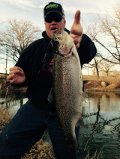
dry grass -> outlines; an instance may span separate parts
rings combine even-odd
[[[52,146],[46,142],[44,142],[42,140],[38,141],[35,145],[32,146],[31,150],[27,153],[26,153],[24,157],[21,158],[24,159],[55,159],[53,151]]]
[[[101,151],[99,152],[96,150],[94,154],[93,154],[91,157],[89,153],[86,155],[85,159],[100,159],[102,157],[100,157],[102,152]]]
[[[5,125],[9,122],[10,118],[10,116],[8,110],[4,108],[0,108],[0,132],[2,130]]]
[[[120,91],[120,75],[118,76],[110,76],[106,77],[104,76],[97,78],[99,77],[93,76],[83,76],[83,80],[88,82],[85,84],[85,88],[88,92],[89,90],[98,91]],[[106,83],[105,84],[105,86],[102,85],[102,82]]]

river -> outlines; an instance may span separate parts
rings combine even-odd
[[[100,158],[101,159],[120,159],[120,93],[89,93],[87,98],[83,101],[83,118],[80,124],[81,125],[79,143],[82,150],[83,151],[87,151],[88,157],[89,155],[96,159]]]

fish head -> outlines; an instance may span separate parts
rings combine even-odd
[[[64,55],[62,56],[66,55],[69,55],[71,52],[72,47],[73,49],[74,43],[72,37],[65,31],[61,31],[61,33],[59,34],[54,33],[53,36],[53,40],[58,43],[58,50],[59,54]]]

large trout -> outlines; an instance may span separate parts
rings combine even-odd
[[[58,115],[62,128],[63,128],[67,143],[72,146],[75,147],[77,146],[75,131],[75,127],[78,121],[81,117],[81,113],[82,93],[82,89],[83,85],[82,78],[81,67],[79,57],[74,43],[73,40],[67,32],[63,31],[62,30],[61,34],[55,34],[54,36],[54,40],[58,42],[58,48],[56,53],[54,57],[54,67],[53,71],[54,75],[54,90],[56,103],[56,107]]]

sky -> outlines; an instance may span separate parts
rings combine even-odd
[[[82,11],[81,12],[81,23],[83,27],[84,32],[85,32],[86,26],[91,25],[97,20],[99,20],[98,17],[98,15],[112,14],[114,9],[120,6],[120,0],[52,0],[52,3],[53,2],[57,2],[61,4],[62,4],[63,7],[65,12],[66,22],[66,26],[69,30],[73,22],[75,12],[78,10]],[[8,24],[8,21],[13,19],[20,20],[26,20],[31,21],[34,25],[39,27],[42,30],[44,30],[43,7],[48,3],[51,2],[50,0],[1,0],[0,7],[0,32],[2,29],[2,31],[6,29],[6,25]]]
[[[1,0],[0,9],[0,30],[3,29],[3,24],[7,23],[10,19],[24,20],[28,20],[32,22],[34,24],[40,27],[40,29],[44,29],[43,10],[44,6],[51,0],[44,0],[46,1],[38,0]],[[81,11],[81,22],[84,25],[91,24],[89,23],[93,22],[98,14],[112,14],[114,8],[120,6],[120,0],[57,0],[53,0],[51,1],[61,3],[65,11],[66,19],[67,23],[66,25],[68,29],[69,29],[73,21],[74,15],[77,9]]]

